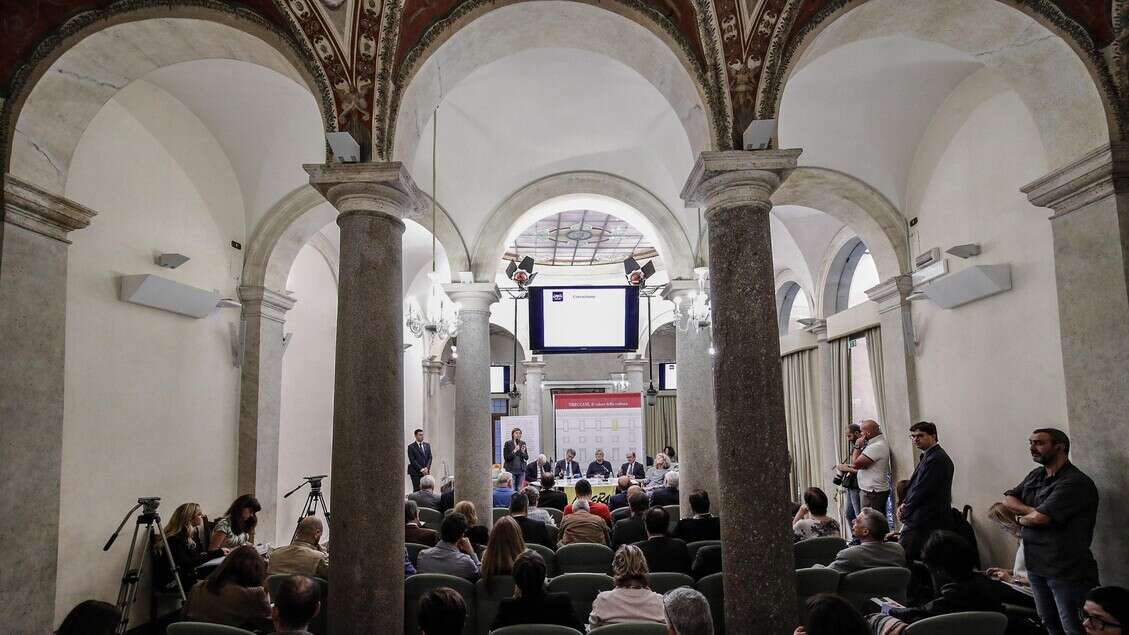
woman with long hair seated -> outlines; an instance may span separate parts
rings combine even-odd
[[[512,599],[503,599],[500,604],[494,621],[490,628],[495,629],[518,624],[553,624],[583,630],[576,616],[568,593],[547,593],[545,588],[546,564],[540,554],[534,551],[524,551],[517,558],[513,565],[512,573],[514,580],[514,594]]]
[[[489,530],[485,527],[479,524],[474,504],[466,500],[455,503],[454,512],[461,513],[466,517],[468,528],[465,535],[473,546],[485,546],[489,538]]]
[[[226,548],[208,550],[201,544],[204,516],[199,504],[190,502],[181,505],[175,509],[164,528],[164,535],[177,568],[182,586],[186,592],[197,582],[196,567],[212,559],[225,555],[231,551]],[[156,562],[156,582],[159,588],[166,590],[175,590],[175,584],[170,566],[161,543],[157,543],[155,556]]]
[[[490,585],[495,577],[512,575],[513,566],[516,560],[526,548],[520,527],[509,515],[499,518],[489,536],[488,543],[481,562],[481,577]]]
[[[662,595],[652,591],[649,587],[648,578],[649,569],[643,552],[635,545],[623,545],[616,553],[613,560],[613,575],[615,587],[613,590],[600,592],[594,600],[588,626],[589,630],[605,625],[626,622],[650,622],[665,624],[665,609]]]
[[[220,566],[205,580],[197,583],[190,592],[183,614],[185,620],[227,625],[253,630],[272,631],[271,609],[264,583],[266,567],[263,559],[252,545],[244,545],[231,551]]]
[[[221,518],[217,520],[213,528],[209,546],[209,550],[224,548],[232,549],[247,544],[254,544],[254,529],[257,523],[257,514],[262,508],[258,501],[252,495],[246,494],[235,499]]]

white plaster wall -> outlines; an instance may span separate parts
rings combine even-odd
[[[283,356],[279,451],[279,481],[280,495],[301,483],[304,475],[330,474],[333,419],[337,306],[337,287],[325,258],[308,244],[301,249],[292,267],[286,287],[298,298],[295,306],[287,313],[284,332],[293,334]],[[309,488],[307,487],[279,502],[277,535],[281,543],[292,534],[293,526],[304,507]],[[331,511],[331,479],[325,479],[322,492]]]
[[[233,290],[240,260],[227,243],[245,238],[240,189],[217,142],[191,113],[168,94],[145,82],[135,82],[111,99],[94,118],[74,152],[65,195],[100,212],[89,228],[73,233],[68,265],[64,436],[62,466],[57,621],[77,602],[90,598],[114,601],[130,534],[123,534],[108,553],[101,546],[139,496],[162,496],[161,513],[166,519],[181,502],[196,501],[213,517],[220,515],[235,495],[239,371],[232,366],[230,326],[238,322],[238,312],[227,310],[199,320],[119,301],[117,275],[151,273],[206,289]],[[181,252],[192,259],[176,270],[161,269],[152,262],[157,251]],[[134,617],[144,615],[148,587],[143,587]]]
[[[1018,188],[1049,170],[1034,121],[1018,95],[993,71],[981,70],[968,77],[948,96],[925,133],[910,172],[908,217],[919,217],[918,231],[921,249],[979,241],[984,253],[971,260],[950,259],[953,271],[974,264],[1011,263],[1014,290],[950,310],[942,310],[928,302],[914,302],[914,321],[920,342],[917,364],[921,417],[938,423],[942,443],[955,462],[954,505],[972,504],[978,536],[987,564],[1010,566],[1016,545],[984,517],[990,505],[1034,467],[1024,443],[1031,429],[1050,426],[1068,429],[1065,401],[1050,224],[1047,211],[1031,206]]]

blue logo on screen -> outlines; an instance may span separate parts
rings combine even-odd
[[[563,292],[559,291],[553,291],[552,294],[552,302],[562,302],[564,298]]]

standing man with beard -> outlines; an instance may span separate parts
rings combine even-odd
[[[1016,520],[1022,527],[1023,546],[1029,577],[1039,616],[1051,635],[1081,635],[1085,632],[1079,615],[1088,590],[1099,584],[1097,564],[1090,550],[1099,500],[1098,491],[1093,481],[1069,461],[1070,440],[1065,433],[1056,428],[1036,429],[1029,438],[1031,457],[1042,466],[1034,470],[1016,487],[1006,492],[1003,504],[1016,515]]]

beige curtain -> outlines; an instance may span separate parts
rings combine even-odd
[[[785,402],[785,409],[791,470],[790,477],[794,500],[802,500],[802,492],[811,486],[822,484],[821,467],[823,463],[820,450],[818,418],[815,391],[817,383],[816,372],[817,350],[811,349],[787,355],[781,359]]]
[[[831,389],[831,404],[832,418],[842,451],[847,452],[846,442],[843,432],[851,422],[850,369],[850,345],[849,338],[843,337],[829,342],[831,353],[832,376]],[[845,457],[835,457],[839,460]]]
[[[875,327],[865,331],[869,364],[879,419],[882,426],[886,427],[886,408],[882,340],[880,327]]]
[[[672,445],[677,452],[677,407],[676,396],[670,395],[661,395],[656,398],[656,404],[652,407],[644,405],[645,415],[645,441],[646,455],[653,457],[660,453],[665,446]]]

